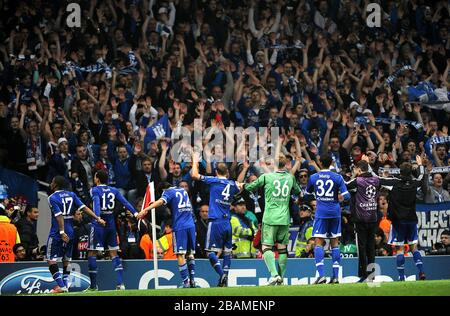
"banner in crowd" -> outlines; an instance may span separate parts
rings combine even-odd
[[[0,168],[0,184],[7,186],[7,190],[9,198],[13,199],[18,198],[25,196],[28,204],[38,205],[38,198],[37,194],[38,190],[38,185],[36,180],[23,174],[1,167]]]
[[[441,167],[433,167],[429,173],[431,174],[438,173],[449,173],[450,171],[450,166],[445,166]],[[385,171],[392,175],[395,175],[400,174],[400,168],[379,168],[378,171],[381,172],[385,172]]]
[[[27,263],[4,263],[0,265],[0,294],[29,294],[48,293],[56,284],[53,280],[45,262],[29,262]],[[237,259],[232,261],[228,283],[230,287],[241,286],[262,286],[267,284],[270,276],[263,259]],[[153,289],[155,282],[155,273],[153,269],[153,260],[124,260],[124,282],[127,289]],[[288,259],[287,269],[284,281],[286,285],[301,285],[312,284],[316,278],[315,259]],[[424,256],[423,260],[427,273],[427,280],[450,279],[450,256]],[[176,260],[158,260],[160,289],[177,288],[181,281]],[[216,287],[218,276],[207,259],[196,259],[196,281],[201,288]],[[73,261],[72,266],[71,279],[73,292],[85,290],[90,285],[87,261]],[[388,282],[396,280],[398,276],[396,266],[395,257],[377,257],[376,262],[379,266],[379,272],[375,277],[375,282]],[[113,290],[116,286],[116,280],[111,261],[99,260],[97,282],[100,290]],[[357,276],[358,264],[357,258],[342,258],[339,275],[341,283],[353,283],[359,280]],[[417,280],[416,269],[412,257],[406,257],[405,269],[407,281]],[[327,275],[331,274],[332,264],[331,259],[325,258],[325,271]]]
[[[168,116],[164,115],[155,123],[151,126],[146,128],[146,133],[144,139],[144,148],[146,152],[149,150],[149,145],[151,141],[162,139],[160,138],[166,137],[170,138],[172,133],[170,125]]]
[[[431,249],[433,244],[440,241],[442,231],[450,229],[450,202],[443,202],[445,203],[429,204],[417,204],[416,208],[418,219],[418,249],[425,250]]]

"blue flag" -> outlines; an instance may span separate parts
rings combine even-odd
[[[144,140],[144,146],[146,153],[149,149],[149,143],[155,140],[158,140],[164,137],[170,138],[171,136],[171,129],[168,116],[167,115],[162,116],[158,121],[151,126],[146,128],[146,134]]]
[[[7,192],[9,197],[12,198],[22,195],[26,197],[28,204],[38,206],[38,184],[36,180],[30,177],[15,171],[6,168],[0,167],[0,184],[8,186]]]

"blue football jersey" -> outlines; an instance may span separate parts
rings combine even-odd
[[[184,229],[191,228],[195,227],[193,216],[193,209],[187,192],[182,188],[171,187],[165,190],[160,198],[165,202],[163,203],[171,209],[172,215],[172,219],[173,223],[172,228],[174,232]]]
[[[91,195],[93,203],[93,210],[96,215],[99,216],[106,221],[106,227],[115,227],[114,216],[114,209],[116,205],[116,200],[118,200],[126,209],[130,210],[133,214],[137,213],[136,209],[130,204],[116,188],[105,185],[99,185],[91,189]],[[95,225],[99,225],[95,219],[91,222]]]
[[[317,205],[315,216],[317,218],[337,218],[341,216],[340,204],[338,198],[339,191],[343,196],[346,201],[351,197],[347,190],[344,179],[338,174],[329,170],[321,170],[321,171],[312,175],[309,179],[307,187],[307,194],[315,194]]]
[[[57,216],[62,215],[64,219],[64,230],[71,240],[74,236],[73,231],[73,227],[72,222],[75,211],[84,208],[85,206],[76,195],[75,193],[68,191],[60,190],[56,191],[48,197],[48,201],[50,206],[51,212],[51,228],[49,236],[56,238],[60,237],[59,231],[60,231],[58,223],[56,219]]]
[[[236,181],[223,178],[208,176],[200,176],[200,180],[209,185],[210,189],[210,195],[209,208],[208,215],[209,219],[213,219],[230,218],[230,208],[232,200],[235,194],[237,194],[240,190],[236,182]]]

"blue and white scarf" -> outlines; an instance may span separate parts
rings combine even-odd
[[[377,117],[379,118],[375,118],[375,122],[384,124],[388,124],[395,123],[411,125],[412,126],[418,130],[423,129],[423,125],[420,123],[415,121],[405,120],[399,119],[387,118]]]
[[[410,65],[406,65],[396,71],[385,80],[386,85],[387,84],[391,84],[398,76],[402,72],[408,70],[412,70],[414,71],[412,67]]]

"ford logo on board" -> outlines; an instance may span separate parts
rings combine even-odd
[[[30,268],[17,271],[5,277],[0,283],[0,294],[35,294],[48,293],[57,285],[47,267],[39,267],[37,268]],[[88,277],[77,272],[71,272],[70,277],[70,282],[71,284],[70,291],[75,292],[86,290],[90,285],[90,281]]]

